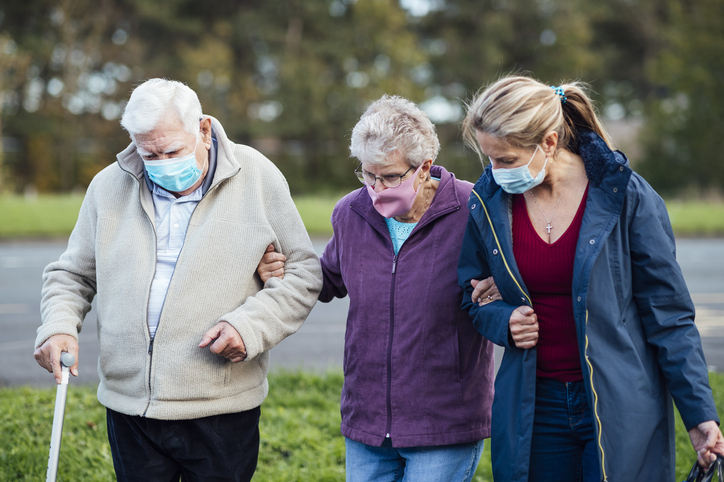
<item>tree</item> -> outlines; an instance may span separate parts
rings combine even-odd
[[[724,3],[719,0],[690,0],[685,2],[671,1],[666,3],[667,24],[663,32],[664,45],[650,66],[649,78],[656,87],[647,104],[647,126],[644,134],[645,158],[639,169],[655,187],[667,193],[679,193],[686,190],[697,195],[712,190],[720,193],[724,185],[724,151],[721,145],[721,134],[724,130],[724,13]]]
[[[458,106],[458,118],[452,117],[438,126],[442,147],[439,161],[453,169],[459,177],[476,180],[482,169],[477,158],[462,146],[458,125],[459,116],[463,114],[463,103],[471,99],[479,89],[508,74],[529,74],[554,86],[565,80],[592,80],[598,89],[615,71],[609,69],[617,56],[608,54],[609,61],[602,62],[601,50],[610,46],[596,43],[601,37],[601,24],[615,15],[609,7],[583,0],[562,1],[548,0],[444,0],[437,9],[418,21],[417,31],[431,54],[431,79],[428,87],[429,95],[442,97],[452,104]]]
[[[22,149],[0,158],[0,179],[17,191],[30,184],[42,191],[65,190],[86,185],[95,173],[115,160],[115,154],[126,146],[129,139],[117,122],[132,87],[153,76],[182,80],[198,93],[205,112],[219,118],[232,139],[257,147],[282,169],[293,191],[346,190],[356,185],[347,149],[349,133],[368,104],[385,93],[401,95],[421,104],[436,124],[442,147],[439,161],[462,178],[475,180],[482,170],[478,160],[461,143],[458,125],[465,102],[481,87],[508,73],[529,73],[549,84],[578,79],[590,82],[605,119],[647,116],[645,161],[637,166],[655,186],[673,189],[683,184],[714,188],[722,187],[724,175],[715,135],[722,129],[722,1],[718,0],[608,0],[421,0],[430,11],[407,11],[395,0],[219,0],[211,7],[197,0],[26,0],[0,4],[0,94],[3,108],[0,123],[3,135],[16,139]]]
[[[20,86],[31,61],[31,57],[25,52],[19,51],[16,43],[6,32],[0,35],[0,70],[0,112],[5,111],[9,112],[17,109],[19,102],[19,97],[17,93],[18,86]],[[0,116],[0,194],[2,194],[5,188],[5,179],[7,175],[3,155],[2,135],[3,129],[2,116]]]
[[[3,105],[4,131],[21,141],[23,152],[11,160],[12,178],[16,190],[31,185],[41,191],[69,190],[79,184],[87,184],[95,173],[110,162],[114,153],[123,145],[122,136],[105,137],[111,124],[117,130],[116,120],[120,114],[125,93],[120,87],[131,79],[131,69],[124,63],[133,51],[133,43],[127,44],[128,34],[121,26],[123,15],[121,6],[110,0],[88,0],[70,1],[27,0],[3,5],[0,18],[4,32],[12,39],[18,51],[31,59],[21,75],[16,75],[14,83],[3,89],[12,102]]]
[[[28,74],[14,89],[22,104],[16,111],[5,110],[3,116],[12,119],[10,134],[24,141],[24,155],[16,157],[13,167],[17,188],[30,182],[42,191],[66,190],[78,184],[85,185],[96,171],[114,160],[114,155],[128,141],[116,122],[132,84],[154,76],[181,80],[197,91],[205,111],[219,118],[233,139],[257,146],[283,169],[294,191],[309,189],[344,189],[354,185],[345,137],[367,104],[384,93],[396,93],[420,101],[425,93],[409,73],[427,60],[409,26],[404,11],[395,0],[336,1],[304,2],[300,0],[215,1],[214,8],[193,0],[132,0],[72,1],[28,0],[3,7],[2,23],[17,44],[34,58]]]

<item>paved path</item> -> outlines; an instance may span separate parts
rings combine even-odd
[[[30,384],[36,386],[48,386],[53,384],[52,377],[38,366],[32,357],[32,347],[39,320],[39,308],[42,270],[50,262],[57,259],[65,248],[65,242],[31,242],[0,243],[0,358],[3,362],[0,378],[0,385]],[[697,308],[697,324],[700,330],[708,363],[713,370],[724,371],[724,239],[683,239],[678,241],[678,257]],[[285,340],[271,351],[273,369],[288,369],[303,368],[321,370],[341,367],[345,324],[348,301],[344,299],[327,304],[318,303],[299,332]],[[98,356],[95,313],[91,310],[80,336],[80,378],[73,383],[97,383],[96,363]],[[327,239],[315,240],[315,248],[320,254]]]

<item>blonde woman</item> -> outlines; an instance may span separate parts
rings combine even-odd
[[[492,461],[496,481],[674,481],[674,423],[672,397],[679,409],[701,464],[709,465],[714,452],[724,455],[724,445],[710,388],[700,338],[694,322],[694,308],[675,256],[674,239],[663,201],[643,179],[629,168],[626,157],[614,149],[583,88],[577,83],[551,87],[527,77],[505,77],[490,86],[470,103],[463,126],[466,142],[490,163],[474,187],[469,203],[470,214],[457,273],[464,292],[463,307],[469,311],[480,334],[506,349],[496,380],[493,410]],[[482,304],[474,281],[492,276],[503,299]]]

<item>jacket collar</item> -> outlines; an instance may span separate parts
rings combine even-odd
[[[443,167],[437,165],[433,165],[430,172],[432,177],[440,178],[440,182],[433,198],[430,206],[418,223],[417,229],[431,222],[437,218],[450,212],[460,209],[461,203],[455,184],[455,176]],[[372,202],[366,187],[358,189],[357,194],[351,202],[350,207],[361,215],[366,221],[383,234],[388,234],[388,229],[385,220],[375,209]]]
[[[211,148],[216,150],[216,164],[211,183],[206,187],[207,181],[204,181],[205,191],[219,183],[221,181],[234,175],[240,170],[240,166],[233,153],[233,145],[226,135],[225,131],[217,119],[211,116],[205,116],[210,118],[212,123],[212,136],[216,138],[217,142]],[[145,185],[144,166],[141,156],[138,154],[135,143],[131,142],[128,147],[117,155],[117,160],[119,167],[133,176]]]
[[[577,133],[577,142],[578,152],[584,163],[587,176],[592,187],[600,187],[607,175],[612,174],[622,166],[628,171],[628,159],[620,151],[612,151],[601,137],[593,131],[586,129],[580,129]],[[475,189],[484,200],[490,199],[501,188],[494,180],[492,174],[492,166],[488,164],[483,174],[475,185]]]

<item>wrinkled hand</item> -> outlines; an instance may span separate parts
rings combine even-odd
[[[481,306],[496,300],[503,300],[492,277],[489,277],[481,281],[473,279],[471,281],[471,285],[474,289],[472,296],[472,301],[479,304]]]
[[[264,283],[273,277],[284,278],[284,264],[287,258],[283,254],[275,252],[273,243],[266,248],[265,254],[262,257],[257,269],[257,272],[263,283]]]
[[[539,326],[537,320],[537,316],[532,308],[528,306],[520,306],[514,310],[510,317],[509,324],[510,333],[517,348],[528,349],[532,348],[537,344],[538,338]]]
[[[715,421],[708,421],[700,424],[690,430],[689,434],[692,444],[697,453],[698,464],[706,469],[716,460],[716,454],[724,456],[724,438],[719,427]]]
[[[59,334],[51,337],[35,350],[33,355],[39,365],[53,374],[57,384],[61,384],[61,369],[60,356],[62,352],[67,352],[73,355],[76,361],[74,365],[70,367],[71,374],[76,377],[78,376],[78,359],[79,347],[76,339],[72,336],[63,334]]]
[[[210,351],[226,358],[235,363],[244,360],[247,355],[245,345],[239,333],[232,325],[225,321],[221,321],[203,335],[199,347],[203,348],[210,345]]]

